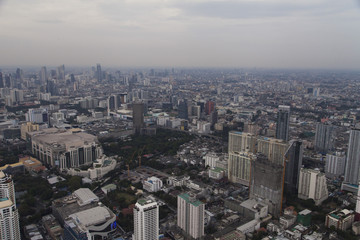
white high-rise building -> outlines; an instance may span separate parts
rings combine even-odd
[[[177,223],[178,227],[182,229],[185,233],[195,239],[198,239],[204,236],[204,218],[205,204],[197,199],[193,196],[185,193],[178,195],[177,200]]]
[[[317,169],[307,169],[303,168],[300,170],[300,174],[298,188],[298,198],[306,200],[308,199],[312,199],[314,200],[316,205],[320,205],[323,201],[327,199],[328,195],[328,191],[327,187],[325,174],[321,172]]]
[[[345,173],[345,177],[344,182],[346,183],[353,184],[357,185],[360,180],[360,130],[358,129],[354,129],[350,131],[350,135],[348,147],[347,158]]]
[[[157,240],[159,237],[159,207],[157,203],[151,200],[140,199],[135,205],[134,210],[134,231],[133,240]]]
[[[344,174],[345,170],[346,157],[345,152],[336,152],[332,154],[327,154],[326,157],[325,169],[325,173],[327,177],[338,177]]]
[[[16,207],[15,194],[14,185],[12,179],[7,175],[0,171],[0,240],[6,240],[10,239],[15,240],[21,240],[20,234],[19,217],[18,211]]]

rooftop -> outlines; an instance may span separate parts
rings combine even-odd
[[[99,206],[97,207],[96,207],[79,212],[73,214],[68,217],[70,217],[87,227],[87,226],[96,225],[101,223],[104,222],[111,217],[111,215],[108,209],[104,207]]]
[[[178,196],[182,198],[186,201],[186,202],[191,204],[195,206],[196,207],[200,206],[200,205],[204,204],[204,203],[194,198],[193,200],[192,198],[188,193],[184,193],[179,195]]]

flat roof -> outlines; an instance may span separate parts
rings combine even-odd
[[[3,208],[12,206],[13,204],[11,200],[6,200],[4,201],[0,201],[0,208]]]
[[[184,193],[179,195],[178,196],[182,198],[186,201],[186,202],[191,204],[197,207],[203,204],[204,204],[204,203],[198,200],[192,201],[191,200],[190,195],[188,193]]]
[[[72,193],[78,198],[81,204],[84,204],[95,201],[99,201],[99,198],[88,188],[81,188],[77,190]]]
[[[311,213],[312,212],[308,209],[305,209],[300,212],[298,213],[301,215],[307,215]]]

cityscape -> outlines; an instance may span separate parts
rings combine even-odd
[[[284,0],[254,1],[183,0],[85,1],[77,0],[60,2],[44,0],[29,1],[0,1],[0,136],[0,240],[282,240],[360,240],[360,36],[356,22],[360,21],[359,1],[316,0],[293,3]]]

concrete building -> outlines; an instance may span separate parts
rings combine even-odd
[[[320,170],[316,169],[308,169],[302,168],[300,171],[299,183],[298,192],[298,198],[306,200],[308,199],[312,199],[314,200],[316,205],[320,205],[322,202],[328,198],[328,191],[327,187],[325,174],[320,172]]]
[[[205,204],[195,198],[195,196],[186,193],[178,195],[177,200],[177,226],[183,230],[187,235],[195,239],[199,239],[204,236],[204,218]]]
[[[289,128],[290,110],[290,106],[280,105],[279,104],[278,111],[277,119],[276,132],[276,137],[277,139],[281,139],[285,141],[288,141],[289,137]]]
[[[259,201],[255,199],[249,199],[240,203],[239,213],[246,218],[250,219],[254,219],[258,220],[262,218],[264,218],[268,216],[268,206]]]
[[[348,147],[347,157],[347,161],[345,171],[345,175],[344,182],[346,183],[353,184],[357,185],[359,183],[360,179],[360,170],[359,172],[360,166],[360,130],[358,129],[354,129],[350,131],[350,135]]]
[[[314,146],[317,151],[325,153],[329,152],[334,150],[334,142],[336,137],[335,130],[336,132],[336,127],[332,125],[323,124],[321,123],[317,123],[316,126],[316,130]]]
[[[26,133],[30,132],[39,131],[39,124],[37,124],[30,122],[26,122],[21,125],[21,139],[26,140]]]
[[[281,205],[283,190],[283,181],[284,167],[275,163],[269,161],[266,156],[262,154],[258,154],[256,159],[253,163],[251,167],[250,195],[250,199],[258,199],[264,204],[268,205],[268,209],[269,213],[276,217],[280,216],[281,210]]]
[[[345,231],[352,226],[352,225],[354,221],[354,214],[352,210],[342,209],[344,210],[339,209],[335,210],[326,215],[325,224],[326,227],[329,228],[334,225],[335,229]]]
[[[243,185],[249,186],[250,176],[251,165],[254,160],[256,159],[256,155],[250,152],[239,152],[231,151],[233,152],[229,152],[228,165],[228,177],[229,181],[235,183],[239,183]]]
[[[213,179],[218,180],[222,179],[226,174],[225,173],[225,169],[220,168],[218,167],[214,167],[216,168],[209,169],[209,177]]]
[[[327,154],[326,156],[325,169],[325,173],[327,177],[332,178],[342,176],[345,172],[346,161],[346,157],[345,152],[334,152],[336,153]]]
[[[144,104],[141,102],[135,102],[132,104],[133,114],[133,123],[134,133],[136,134],[140,134],[141,132],[141,128],[145,127],[144,126]]]
[[[206,154],[204,158],[205,160],[205,167],[208,166],[211,168],[215,168],[216,166],[216,161],[219,161],[220,160],[219,156],[218,156],[214,153],[209,153],[207,154]]]
[[[149,178],[143,182],[143,189],[149,192],[155,192],[160,191],[163,186],[163,182],[159,178],[155,177],[151,177]]]
[[[231,131],[229,134],[228,153],[235,152],[245,152],[247,151],[251,152],[255,152],[256,144],[256,136],[252,134],[248,133],[239,132]]]
[[[27,122],[40,123],[47,123],[48,121],[48,113],[47,109],[43,108],[35,109],[30,108],[32,109],[27,110],[29,111],[25,114],[26,120]]]
[[[263,154],[267,157],[269,161],[282,166],[284,165],[285,157],[284,157],[287,150],[289,146],[287,142],[284,142],[284,140],[272,138],[264,137],[259,137],[257,140],[257,152]]]
[[[20,232],[19,217],[18,211],[16,207],[15,192],[14,185],[11,177],[7,175],[0,171],[0,239],[3,240],[13,239],[14,240],[21,240]]]
[[[98,158],[102,156],[102,149],[95,136],[90,134],[73,129],[68,131],[55,129],[44,129],[43,131],[30,133],[31,134],[32,152],[39,160],[53,167],[57,167],[62,169],[78,167],[84,165],[90,165]]]
[[[134,208],[134,231],[133,240],[142,240],[146,239],[153,240],[157,240],[159,237],[159,207],[157,203],[151,200],[139,199]]]

